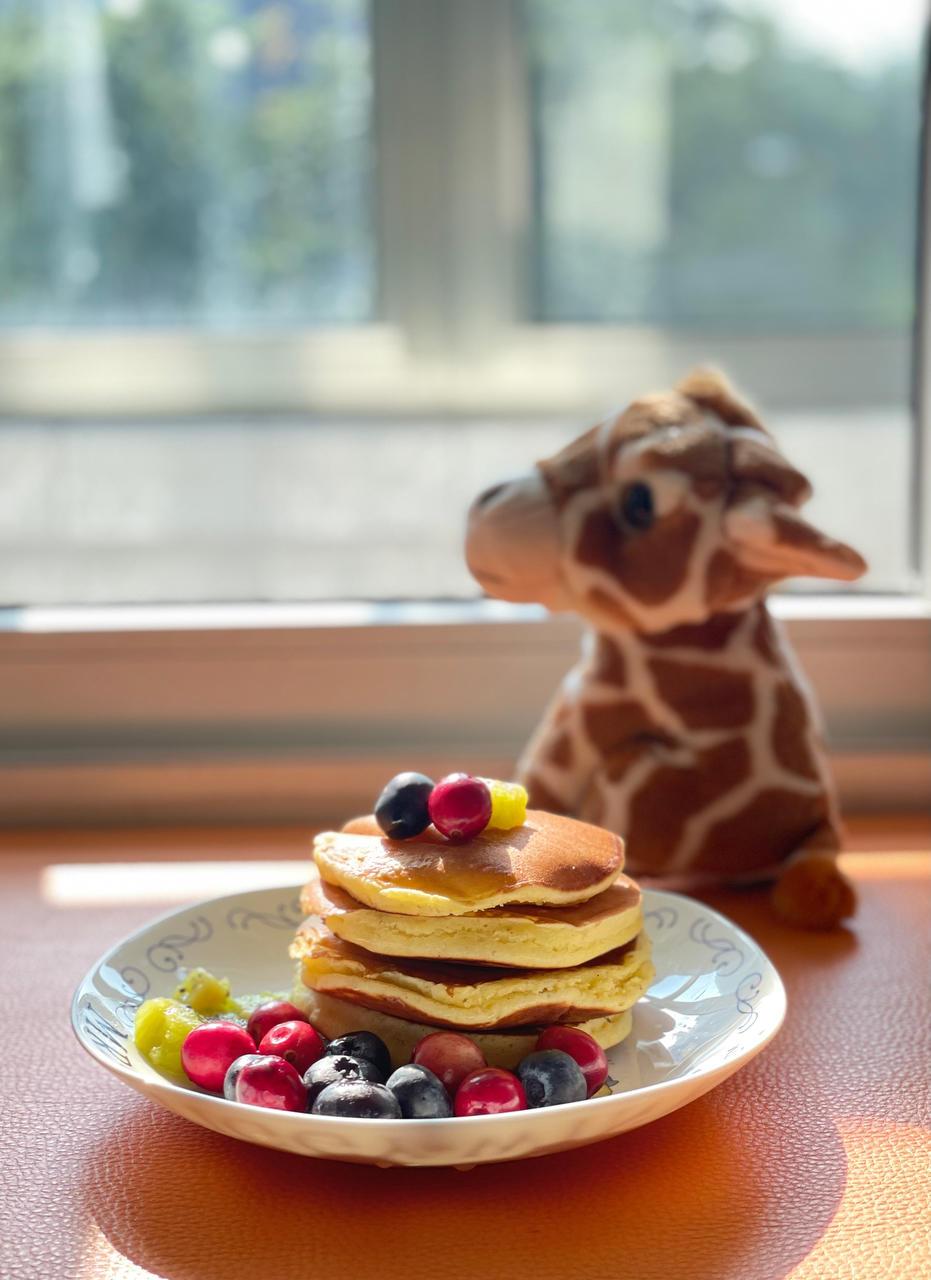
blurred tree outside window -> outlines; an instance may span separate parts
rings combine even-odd
[[[365,0],[74,0],[0,0],[0,325],[183,324],[363,322],[372,315],[374,283],[371,198],[370,73]]]
[[[800,46],[780,16],[798,7],[655,0],[650,4],[525,0],[532,81],[537,185],[536,310],[544,320],[628,322],[721,329],[791,330],[908,328],[914,314],[920,84],[918,8],[893,4],[886,17],[872,18],[877,42],[845,57],[844,28],[863,20],[863,6],[834,5],[833,48]]]

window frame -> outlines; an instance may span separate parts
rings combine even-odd
[[[573,619],[545,616],[542,610],[478,601],[459,604],[367,604],[287,606],[225,606],[23,610],[0,634],[0,824],[272,820],[332,822],[367,807],[387,777],[412,766],[437,776],[457,768],[508,777],[520,749],[578,650],[580,628]],[[843,802],[854,812],[925,807],[929,786],[928,604],[894,597],[782,597],[772,600],[820,703]]]
[[[380,0],[374,9],[382,219],[377,233],[388,262],[421,254],[415,278],[386,272],[377,325],[293,333],[19,334],[0,338],[0,413],[62,413],[79,393],[85,414],[270,410],[557,410],[587,415],[630,388],[667,384],[710,351],[764,402],[776,406],[821,404],[839,377],[852,405],[877,403],[907,381],[902,343],[885,335],[758,339],[526,324],[527,174],[514,150],[526,104],[514,61],[517,0],[476,0],[468,6],[430,0]],[[1,610],[0,622],[0,824],[264,820],[335,822],[370,802],[386,777],[409,766],[439,773],[457,767],[507,775],[527,733],[576,653],[578,626],[533,610],[477,601],[460,605],[374,604]],[[916,591],[903,596],[777,596],[774,602],[822,706],[843,803],[851,811],[926,807],[929,784],[928,620],[931,616],[931,331],[931,254],[921,254],[920,320],[916,340]],[[439,122],[428,146],[408,149],[413,169],[399,169],[399,142],[411,109],[409,86],[424,57],[432,58],[424,113]],[[404,188],[429,190],[439,152],[459,130],[463,162],[414,226],[399,217]],[[476,99],[474,85],[455,70],[466,62],[484,76],[474,118],[438,107],[443,77],[453,77],[453,103]],[[508,120],[497,150],[481,146],[494,116]],[[922,244],[931,231],[923,177]],[[487,242],[495,270],[478,269]],[[927,127],[923,139],[924,175],[930,160]],[[619,337],[627,345],[618,371]]]

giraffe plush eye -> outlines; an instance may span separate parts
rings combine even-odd
[[[653,524],[655,512],[652,491],[644,482],[634,482],[626,487],[621,495],[619,509],[622,520],[626,525],[639,530],[646,530]]]

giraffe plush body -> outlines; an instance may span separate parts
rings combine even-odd
[[[841,836],[837,808],[814,707],[778,623],[765,607],[764,594],[776,581],[799,574],[852,581],[866,569],[857,552],[814,529],[797,511],[812,491],[805,477],[789,465],[753,411],[719,374],[702,370],[689,375],[674,391],[644,397],[536,466],[534,472],[481,494],[470,511],[466,550],[470,569],[489,595],[579,613],[590,627],[580,662],[570,671],[526,751],[518,770],[534,805],[604,825],[625,837],[630,873],[645,878],[743,881],[775,878],[774,903],[783,916],[808,927],[830,927],[854,911],[853,891],[835,864]]]

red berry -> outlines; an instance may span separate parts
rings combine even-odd
[[[466,1076],[459,1086],[454,1099],[454,1112],[456,1116],[468,1116],[518,1111],[528,1108],[523,1086],[517,1076],[506,1069],[486,1066]]]
[[[492,798],[487,783],[463,773],[455,773],[444,778],[434,787],[429,800],[429,814],[434,827],[452,841],[464,841],[478,834],[487,826],[492,810]]]
[[[181,1063],[186,1074],[192,1082],[206,1089],[216,1092],[222,1091],[225,1075],[232,1062],[244,1054],[254,1052],[255,1046],[251,1036],[246,1029],[235,1023],[223,1021],[205,1022],[191,1030],[185,1038],[181,1047]]]
[[[294,1066],[280,1057],[252,1053],[235,1060],[228,1069],[223,1086],[224,1096],[229,1100],[272,1109],[301,1112],[307,1109],[307,1091],[300,1076]]]
[[[313,1026],[309,1022],[293,1020],[279,1023],[266,1032],[258,1046],[259,1054],[279,1056],[291,1063],[302,1076],[310,1066],[325,1053],[325,1042]]]
[[[545,1029],[540,1035],[535,1046],[536,1050],[559,1049],[575,1059],[585,1078],[587,1089],[587,1096],[591,1097],[604,1083],[608,1075],[608,1062],[604,1051],[595,1039],[586,1032],[578,1028],[564,1025],[554,1025]]]
[[[247,1023],[247,1028],[257,1046],[267,1032],[280,1023],[288,1021],[310,1022],[307,1016],[290,1002],[283,1000],[271,999],[258,1004],[249,1017]]]
[[[486,1065],[485,1057],[478,1045],[466,1035],[451,1031],[437,1031],[421,1039],[414,1048],[411,1057],[412,1063],[425,1067],[438,1077],[451,1097],[455,1094],[462,1080],[469,1074]]]

